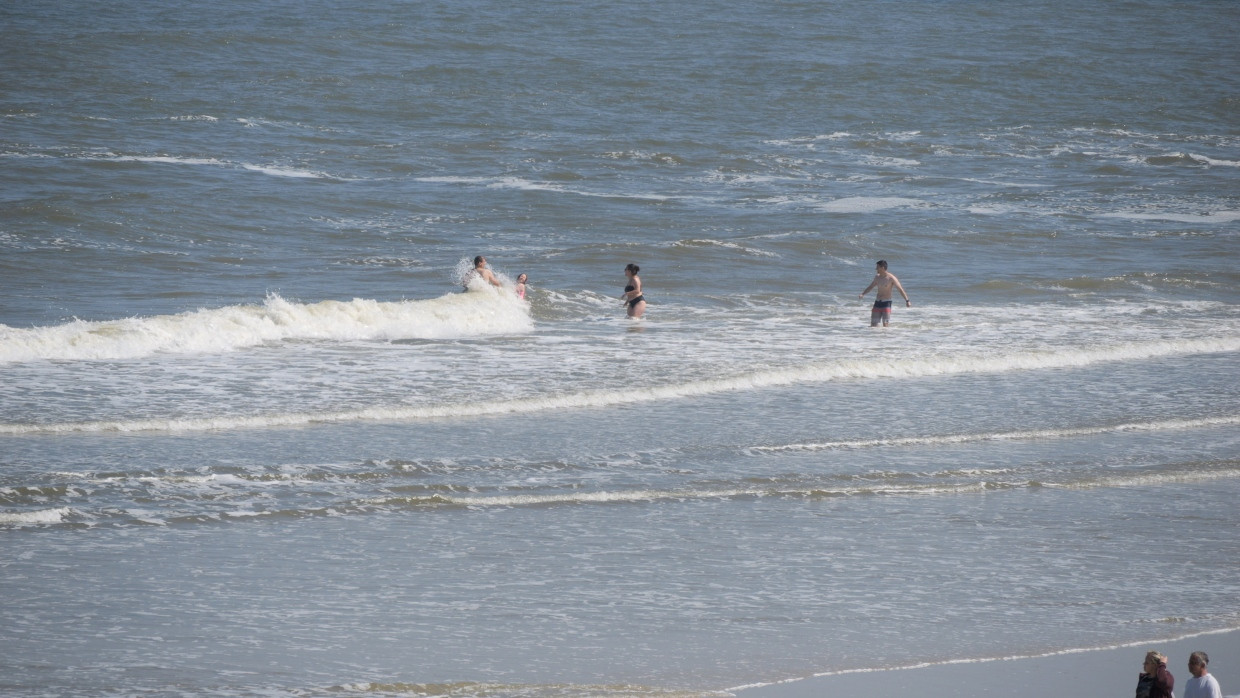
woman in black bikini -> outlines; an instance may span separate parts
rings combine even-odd
[[[625,274],[629,279],[629,283],[625,288],[625,292],[620,298],[627,303],[627,315],[631,318],[639,318],[643,315],[646,308],[646,302],[642,293],[641,281],[638,275],[639,269],[638,265],[630,263],[625,267]]]

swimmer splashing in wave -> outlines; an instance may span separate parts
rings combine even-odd
[[[471,283],[477,278],[481,278],[493,285],[497,287],[501,286],[500,281],[496,278],[494,274],[487,266],[487,261],[483,256],[479,255],[474,258],[474,268],[468,271],[464,276],[462,280],[462,284],[467,292]]]
[[[621,298],[627,305],[627,315],[631,318],[641,318],[646,308],[646,302],[643,295],[641,281],[638,275],[639,269],[638,265],[630,263],[625,267],[625,274],[629,281]]]
[[[528,277],[526,273],[521,273],[517,278],[515,287],[515,291],[518,297],[524,300],[526,295],[526,284]]]

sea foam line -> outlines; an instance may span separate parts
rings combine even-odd
[[[760,371],[682,383],[625,390],[603,389],[555,395],[527,396],[502,401],[415,406],[384,406],[329,412],[272,414],[171,419],[111,420],[44,424],[0,423],[0,434],[70,433],[75,432],[171,432],[302,426],[311,424],[362,421],[400,421],[487,416],[564,409],[598,408],[678,399],[815,382],[883,378],[909,378],[1081,367],[1104,362],[1144,360],[1167,356],[1240,351],[1240,336],[1185,340],[1129,343],[1106,348],[1022,352],[989,356],[965,355],[878,363],[867,360],[839,360],[786,369]]]
[[[229,162],[213,158],[204,158],[169,156],[127,156],[113,155],[108,157],[101,156],[94,159],[116,162],[130,162],[164,164],[181,165],[210,166],[234,169],[238,168],[249,171],[257,172],[273,176],[312,179],[335,179],[348,182],[347,178],[337,177],[324,172],[310,170],[302,168]]]
[[[1166,221],[1188,223],[1229,223],[1240,220],[1240,211],[1234,210],[1222,210],[1204,214],[1193,214],[1166,212],[1147,213],[1143,212],[1118,212],[1097,214],[1102,218],[1115,218],[1137,220]]]
[[[933,436],[795,444],[748,447],[747,452],[774,452],[852,449],[892,446],[948,445],[992,441],[1021,440],[1083,436],[1132,431],[1155,431],[1189,429],[1240,424],[1240,415],[1186,420],[1167,420],[1151,422],[1136,422],[1105,426],[1019,431],[996,433],[960,434]]]
[[[517,177],[476,177],[454,176],[415,177],[415,181],[430,183],[482,185],[489,189],[504,189],[558,193],[600,198],[631,199],[661,202],[671,200],[672,196],[656,194],[626,194],[614,192],[594,192],[569,188],[559,184],[535,181]]]
[[[800,487],[758,487],[748,486],[677,489],[673,490],[643,489],[613,491],[533,493],[524,494],[464,495],[445,492],[378,496],[305,508],[259,510],[251,508],[257,501],[242,502],[237,495],[256,494],[239,490],[229,499],[243,508],[165,514],[146,510],[124,509],[125,513],[136,522],[158,525],[280,516],[337,516],[369,513],[378,510],[454,507],[473,509],[642,504],[665,502],[748,499],[802,499],[817,500],[841,498],[886,497],[965,496],[1000,490],[1033,489],[1041,487],[1089,488],[1144,486],[1168,483],[1197,483],[1240,477],[1240,469],[1230,468],[1209,472],[1166,473],[1147,476],[1123,476],[1085,482],[1056,484],[1030,480],[1008,482],[966,481],[955,483],[913,482],[889,485],[847,486],[832,484],[807,485]],[[24,527],[63,524],[71,515],[90,526],[115,516],[115,509],[93,512],[63,507],[28,511],[0,511],[0,526]],[[247,487],[259,484],[251,481],[238,481],[224,485]],[[182,502],[196,499],[191,493],[185,493]]]
[[[967,495],[996,491],[1047,488],[1068,490],[1129,487],[1168,484],[1194,484],[1240,477],[1240,469],[1230,468],[1207,472],[1188,472],[1108,477],[1071,482],[1055,482],[1025,479],[1011,482],[976,480],[948,483],[910,482],[897,484],[809,485],[802,487],[745,487],[704,489],[573,492],[544,494],[462,495],[442,493],[396,497],[371,498],[363,504],[370,506],[387,506],[404,504],[420,506],[501,507],[547,507],[561,505],[620,504],[669,501],[792,498],[819,499],[873,497],[909,497]]]

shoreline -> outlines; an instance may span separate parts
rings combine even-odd
[[[1184,685],[1191,676],[1186,666],[1190,652],[1204,650],[1210,657],[1210,671],[1220,683],[1224,697],[1240,696],[1240,627],[1191,634],[1168,640],[1134,642],[1116,646],[1064,650],[1037,655],[929,662],[883,669],[850,669],[764,684],[752,684],[726,689],[737,698],[818,698],[822,696],[872,695],[887,698],[918,698],[927,695],[979,698],[1001,695],[1017,698],[1037,698],[1044,695],[1128,695],[1135,687],[1145,651],[1155,648],[1169,657],[1168,668],[1175,678],[1175,696],[1182,696]]]

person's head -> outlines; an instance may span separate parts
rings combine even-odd
[[[474,264],[475,268],[480,268],[486,264],[486,260],[483,256],[479,255],[474,258]]]
[[[1190,654],[1188,662],[1188,667],[1191,674],[1195,677],[1199,677],[1203,676],[1207,673],[1208,661],[1208,656],[1206,652],[1202,651],[1196,651]]]
[[[637,275],[640,269],[638,265],[631,263],[629,263],[625,268],[626,275],[633,276]]]
[[[1160,665],[1165,665],[1167,660],[1166,656],[1155,650],[1151,650],[1146,654],[1143,666],[1147,674],[1154,674]]]
[[[524,284],[527,280],[527,274],[521,272],[517,278],[517,283]]]
[[[879,260],[876,264],[876,270],[880,272],[886,271],[888,267],[888,264],[886,260]]]

